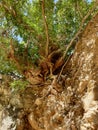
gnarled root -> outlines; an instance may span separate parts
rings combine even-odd
[[[34,118],[33,112],[29,114],[28,119],[29,122],[32,128],[36,130],[45,130],[40,128],[39,128],[38,124]]]

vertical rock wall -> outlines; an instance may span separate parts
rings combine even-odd
[[[93,130],[97,130],[98,128],[98,14],[97,14],[88,25],[85,30],[81,39],[77,46],[76,51],[72,60],[73,66],[73,68],[76,68],[76,71],[74,75],[76,75],[74,81],[74,85],[77,81],[76,88],[76,92],[82,102],[83,108],[84,110],[82,119],[80,123],[80,130],[88,130],[86,129]]]

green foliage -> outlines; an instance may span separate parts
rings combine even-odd
[[[26,88],[29,83],[26,81],[21,80],[19,79],[20,80],[15,80],[12,82],[11,82],[10,86],[13,90],[14,88],[14,91],[18,91],[23,90]]]
[[[0,43],[1,41],[0,46],[0,73],[6,73],[6,74],[10,72],[14,72],[16,69],[15,64],[9,60],[8,59],[7,57],[9,52],[10,46],[9,47],[10,39],[11,38],[5,37],[7,38],[3,37],[0,37]]]
[[[41,53],[39,53],[45,50],[45,49],[46,39],[45,32],[44,23],[42,15],[42,11],[41,0],[12,0],[1,0],[0,3],[0,26],[1,24],[0,33],[1,33],[0,40],[0,49],[1,47],[0,56],[0,69],[1,71],[10,72],[16,70],[16,68],[13,62],[11,62],[6,58],[9,51],[11,38],[13,40],[15,55],[19,60],[21,65],[26,66],[25,62],[28,62],[30,67],[31,66],[36,63],[36,62],[40,57]],[[94,3],[93,2],[89,3],[88,1],[84,0],[59,0],[55,1],[51,0],[46,0],[45,3],[45,15],[48,26],[50,45],[55,44],[59,44],[60,47],[66,49],[65,46],[68,45],[71,40],[77,32],[82,21],[82,20],[90,9],[92,8]],[[85,26],[90,19],[91,19],[92,15],[84,22]],[[94,11],[93,14],[94,16]]]
[[[61,45],[62,44],[68,44],[72,38],[76,33],[78,30],[80,25],[83,18],[87,13],[90,9],[92,4],[93,6],[93,3],[88,3],[87,1],[77,0],[71,0],[65,1],[67,0],[62,0],[62,2],[59,0],[58,1],[56,4],[57,8],[56,9],[56,13],[57,17],[56,15],[57,21],[56,20],[57,28],[57,35],[59,35]],[[87,21],[86,22],[87,24]]]

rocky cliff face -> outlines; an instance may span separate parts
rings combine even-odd
[[[73,80],[75,80],[74,84],[76,84],[76,92],[79,98],[82,103],[83,109],[84,110],[82,118],[80,122],[80,128],[78,129],[85,130],[89,129],[92,130],[97,130],[98,126],[98,120],[97,122],[98,116],[98,96],[98,13],[87,26],[80,41],[79,42],[76,48],[76,51],[73,57],[72,61],[73,65],[71,65],[77,69],[77,70],[75,73],[76,76],[74,77],[75,79]]]

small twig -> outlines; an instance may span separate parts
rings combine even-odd
[[[48,27],[45,14],[45,0],[43,0],[41,1],[42,5],[42,14],[44,22],[45,29],[46,39],[47,39],[46,44],[45,52],[46,58],[48,56],[48,52],[49,42],[49,38]]]
[[[57,83],[58,82],[64,69],[71,58],[73,54],[69,56],[67,60],[62,67],[57,79]]]
[[[77,1],[77,10],[81,18],[83,18],[83,15],[82,15],[80,10],[79,1]]]

